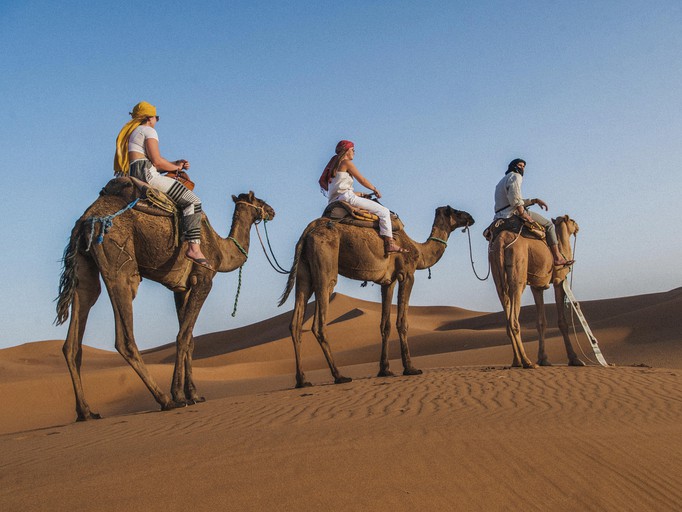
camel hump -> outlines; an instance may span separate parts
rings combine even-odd
[[[356,207],[345,201],[336,201],[328,204],[321,217],[330,218],[339,221],[340,223],[352,225],[360,227],[379,229],[379,220],[377,215],[373,214],[366,210]],[[391,219],[394,232],[401,231],[404,227],[403,223],[395,213],[391,212]]]
[[[167,195],[160,191],[154,189],[144,182],[133,177],[128,176],[115,178],[111,180],[104,186],[100,192],[100,196],[115,196],[120,197],[130,204],[137,199],[145,202],[139,202],[135,205],[135,209],[152,215],[171,216],[177,213],[177,206],[170,199]]]
[[[128,202],[132,202],[136,199],[141,199],[146,197],[146,190],[148,186],[139,180],[131,177],[119,177],[111,180],[104,186],[100,192],[99,196],[120,196]]]
[[[504,231],[510,231],[515,233],[519,233],[526,238],[545,240],[546,236],[544,228],[535,222],[532,223],[524,221],[518,216],[514,215],[508,218],[495,219],[483,232],[483,236],[490,242],[496,239],[499,234]]]

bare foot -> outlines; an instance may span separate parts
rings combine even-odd
[[[409,252],[409,250],[402,248],[393,242],[390,242],[385,244],[385,250],[386,254],[393,253],[405,253]]]

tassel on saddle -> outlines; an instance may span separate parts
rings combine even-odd
[[[152,188],[142,181],[133,177],[128,176],[115,178],[111,180],[104,186],[100,192],[100,196],[110,195],[114,196],[118,196],[129,202],[139,199],[134,209],[150,215],[169,217],[173,219],[174,230],[174,246],[177,247],[180,241],[179,230],[181,213],[176,206],[166,194],[158,190]]]
[[[515,215],[508,218],[496,219],[483,231],[483,235],[490,243],[503,231],[511,231],[520,235],[526,238],[545,240],[546,236],[546,232],[542,226],[535,222],[528,222]]]
[[[336,201],[327,205],[321,217],[329,218],[336,220],[340,223],[362,227],[378,229],[379,225],[378,216],[366,210],[359,208],[353,206],[347,202],[343,201]],[[395,213],[391,212],[392,229],[394,232],[401,231],[404,227],[403,223]]]

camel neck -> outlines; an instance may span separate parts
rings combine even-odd
[[[219,272],[229,272],[243,265],[247,261],[250,245],[250,230],[254,220],[254,213],[242,206],[237,205],[234,212],[231,227],[227,238],[223,238],[215,234],[213,238],[217,248],[216,258],[217,262],[216,270]]]

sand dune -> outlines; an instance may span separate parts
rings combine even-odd
[[[528,371],[507,368],[512,358],[501,313],[482,313],[451,307],[410,307],[410,342],[415,364],[426,371],[419,377],[374,378],[378,367],[380,305],[335,294],[331,303],[329,333],[337,361],[353,383],[334,385],[319,347],[309,331],[311,307],[304,328],[303,355],[307,376],[317,386],[295,391],[293,354],[288,332],[289,313],[243,328],[204,335],[196,338],[195,379],[207,403],[162,414],[139,379],[116,353],[84,347],[84,387],[92,407],[106,418],[76,425],[71,384],[61,353],[61,340],[32,343],[0,351],[0,390],[6,401],[0,420],[0,510],[19,510],[359,510],[679,510],[682,506],[682,330],[676,320],[682,311],[682,288],[669,292],[581,303],[606,358],[614,367],[568,368],[559,329],[550,328],[549,357],[557,366]],[[171,380],[174,346],[167,345],[143,353],[152,373],[165,388]],[[534,307],[521,312],[528,353],[535,355]],[[392,335],[392,369],[401,370],[396,334]],[[591,355],[588,343],[577,327],[586,363]],[[550,327],[556,322],[551,304],[548,308]]]

